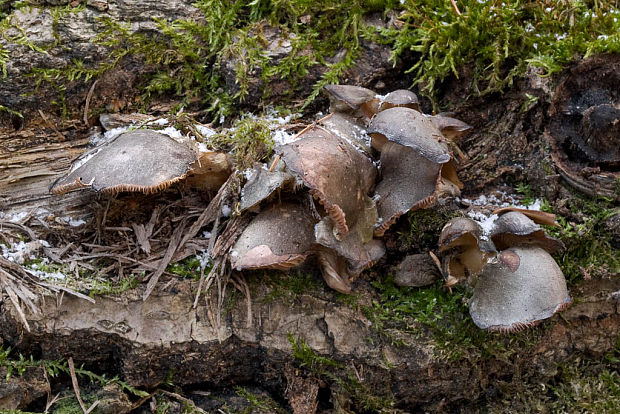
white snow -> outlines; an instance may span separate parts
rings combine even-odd
[[[231,215],[232,211],[232,209],[227,205],[223,205],[221,209],[222,214],[224,217],[228,217]]]

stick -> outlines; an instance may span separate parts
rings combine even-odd
[[[84,110],[83,118],[84,124],[88,125],[88,117],[89,105],[93,95],[96,86],[98,82],[98,79],[93,82],[93,83],[87,95]]]
[[[451,0],[452,5],[457,15],[460,16],[461,14],[460,9],[459,11],[458,7],[456,3],[456,0]]]
[[[68,362],[70,373],[72,383],[76,397],[84,414],[89,414],[100,402],[99,400],[95,401],[87,410],[84,404],[80,395],[80,391],[76,375],[73,361],[72,357],[69,357]]]

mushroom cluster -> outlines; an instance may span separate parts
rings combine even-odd
[[[309,256],[316,256],[326,283],[338,292],[351,293],[351,281],[385,254],[384,244],[379,238],[402,215],[409,211],[430,207],[441,195],[455,195],[462,186],[456,175],[448,140],[442,133],[441,127],[454,138],[471,128],[465,124],[449,117],[427,116],[420,112],[417,97],[409,91],[395,91],[383,97],[366,88],[343,85],[330,85],[325,87],[330,99],[331,114],[302,131],[294,141],[277,147],[275,159],[269,164],[256,165],[242,191],[239,210],[257,213],[232,247],[230,258],[233,268],[238,270],[253,269],[286,269],[299,265]]]
[[[480,224],[468,218],[461,217],[450,220],[442,230],[439,242],[439,251],[441,255],[441,270],[448,286],[463,282],[473,287],[474,291],[469,307],[470,315],[477,326],[486,330],[506,332],[521,330],[534,325],[569,306],[571,302],[563,273],[551,255],[564,249],[562,242],[547,235],[539,225],[554,223],[553,215],[514,208],[505,208],[493,212],[499,215],[488,235],[484,235]]]

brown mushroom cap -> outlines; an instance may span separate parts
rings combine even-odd
[[[330,107],[332,112],[337,112],[352,113],[357,117],[365,116],[369,118],[373,116],[377,111],[379,99],[374,91],[362,87],[350,85],[326,85],[325,89],[330,99]]]
[[[373,139],[372,145],[376,149],[380,151],[387,140],[412,148],[431,161],[439,164],[448,162],[451,158],[450,153],[446,147],[440,141],[443,137],[440,132],[427,117],[417,111],[409,108],[399,107],[394,107],[378,113],[372,120],[367,130]]]
[[[311,194],[322,204],[334,223],[335,234],[337,238],[342,238],[348,233],[349,227],[354,225],[367,208],[369,199],[367,195],[374,184],[376,176],[376,168],[370,159],[347,142],[328,131],[319,127],[308,129],[298,140],[278,148],[288,169],[296,174],[310,190]]]
[[[245,229],[236,242],[231,251],[231,265],[238,270],[267,268],[284,270],[301,264],[310,253],[314,240],[314,227],[315,221],[307,207],[294,203],[275,204],[258,214]]]
[[[527,328],[569,306],[571,301],[563,274],[558,265],[546,251],[538,247],[529,246],[527,247],[514,247],[504,251],[498,257],[497,262],[486,265],[478,281],[469,307],[470,314],[475,324],[482,329],[509,332]]]
[[[284,171],[270,171],[262,166],[258,166],[254,170],[251,176],[242,189],[239,210],[243,211],[254,207],[264,200],[270,197],[275,191],[288,185],[292,185],[294,181],[294,177],[290,174]]]
[[[379,112],[390,108],[397,107],[406,107],[418,111],[420,111],[419,101],[417,95],[411,91],[407,90],[400,89],[389,93],[383,97],[380,102],[379,107]]]
[[[440,178],[440,165],[420,155],[415,149],[391,142],[387,142],[384,146],[381,155],[381,171],[382,179],[377,185],[375,192],[379,197],[376,202],[380,220],[380,224],[375,231],[375,236],[380,237],[403,214],[409,211],[430,206],[434,201]]]
[[[464,122],[459,120],[455,118],[450,117],[441,115],[428,116],[428,118],[441,133],[445,137],[453,141],[456,141],[473,128]]]
[[[197,161],[194,162],[191,169],[191,174],[187,177],[186,182],[189,186],[200,189],[204,191],[213,191],[219,189],[229,177],[232,171],[232,164],[227,153],[216,151],[210,151],[206,152],[201,152]]]
[[[174,183],[185,178],[191,170],[192,165],[196,159],[196,152],[187,146],[179,143],[168,136],[152,130],[136,130],[119,135],[113,140],[95,149],[91,158],[65,176],[56,181],[50,189],[53,194],[61,194],[74,189],[85,187],[89,187],[98,192],[114,194],[123,191],[142,192],[148,194],[162,190]]]
[[[503,250],[509,247],[523,245],[535,245],[541,247],[552,254],[564,250],[565,246],[561,241],[547,235],[543,229],[522,213],[515,211],[509,211],[495,220],[493,227],[490,233],[490,237],[498,250]]]
[[[524,209],[515,207],[504,207],[491,212],[499,216],[500,216],[508,212],[518,212],[526,216],[536,223],[539,224],[559,227],[559,224],[555,220],[555,214],[545,212],[541,211]]]

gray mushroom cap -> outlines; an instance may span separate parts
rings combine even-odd
[[[61,194],[77,188],[89,187],[98,192],[114,194],[123,191],[129,191],[147,193],[153,193],[164,189],[187,176],[197,158],[197,153],[186,145],[182,144],[163,134],[152,130],[134,130],[120,135],[113,140],[95,149],[90,153],[91,157],[78,167],[65,176],[56,181],[50,189],[53,194]]]
[[[270,171],[262,166],[257,166],[254,170],[251,176],[242,189],[239,209],[242,211],[258,206],[263,200],[267,199],[278,190],[294,183],[294,177],[290,174],[284,171]]]
[[[417,95],[412,91],[403,89],[399,89],[391,92],[386,95],[381,101],[379,107],[379,111],[386,110],[393,107],[405,107],[416,110],[416,111],[420,111],[419,101]]]
[[[310,253],[314,240],[314,225],[316,221],[307,207],[302,204],[292,203],[275,204],[258,214],[244,230],[231,250],[231,265],[238,270],[268,268],[284,270],[301,264]]]
[[[440,175],[440,164],[435,163],[420,155],[415,149],[394,143],[388,141],[381,152],[382,180],[377,184],[375,192],[378,197],[377,208],[381,222],[375,231],[375,236],[382,236],[385,232],[401,215],[413,210],[428,207],[435,201]]]
[[[439,251],[442,252],[455,247],[472,244],[478,244],[483,234],[481,226],[474,220],[464,217],[458,217],[452,219],[446,223],[442,229],[439,240]]]
[[[422,156],[434,162],[439,164],[448,162],[451,157],[450,153],[446,146],[439,141],[444,138],[441,133],[426,116],[412,109],[403,107],[394,107],[378,113],[371,121],[367,131],[374,138],[373,145],[377,150],[381,151],[384,143],[378,138],[382,136],[384,140],[388,140],[414,149],[419,152]]]
[[[497,261],[486,265],[477,283],[469,307],[470,314],[475,324],[482,329],[509,332],[526,328],[568,307],[571,301],[563,274],[558,265],[546,251],[539,247],[530,246],[526,247],[514,247],[501,252]]]
[[[559,240],[547,235],[543,229],[533,221],[522,213],[515,211],[509,211],[495,220],[493,227],[490,233],[490,237],[497,249],[502,250],[512,246],[523,245],[535,245],[543,248],[550,253],[554,253],[559,252],[565,249],[564,244]]]

